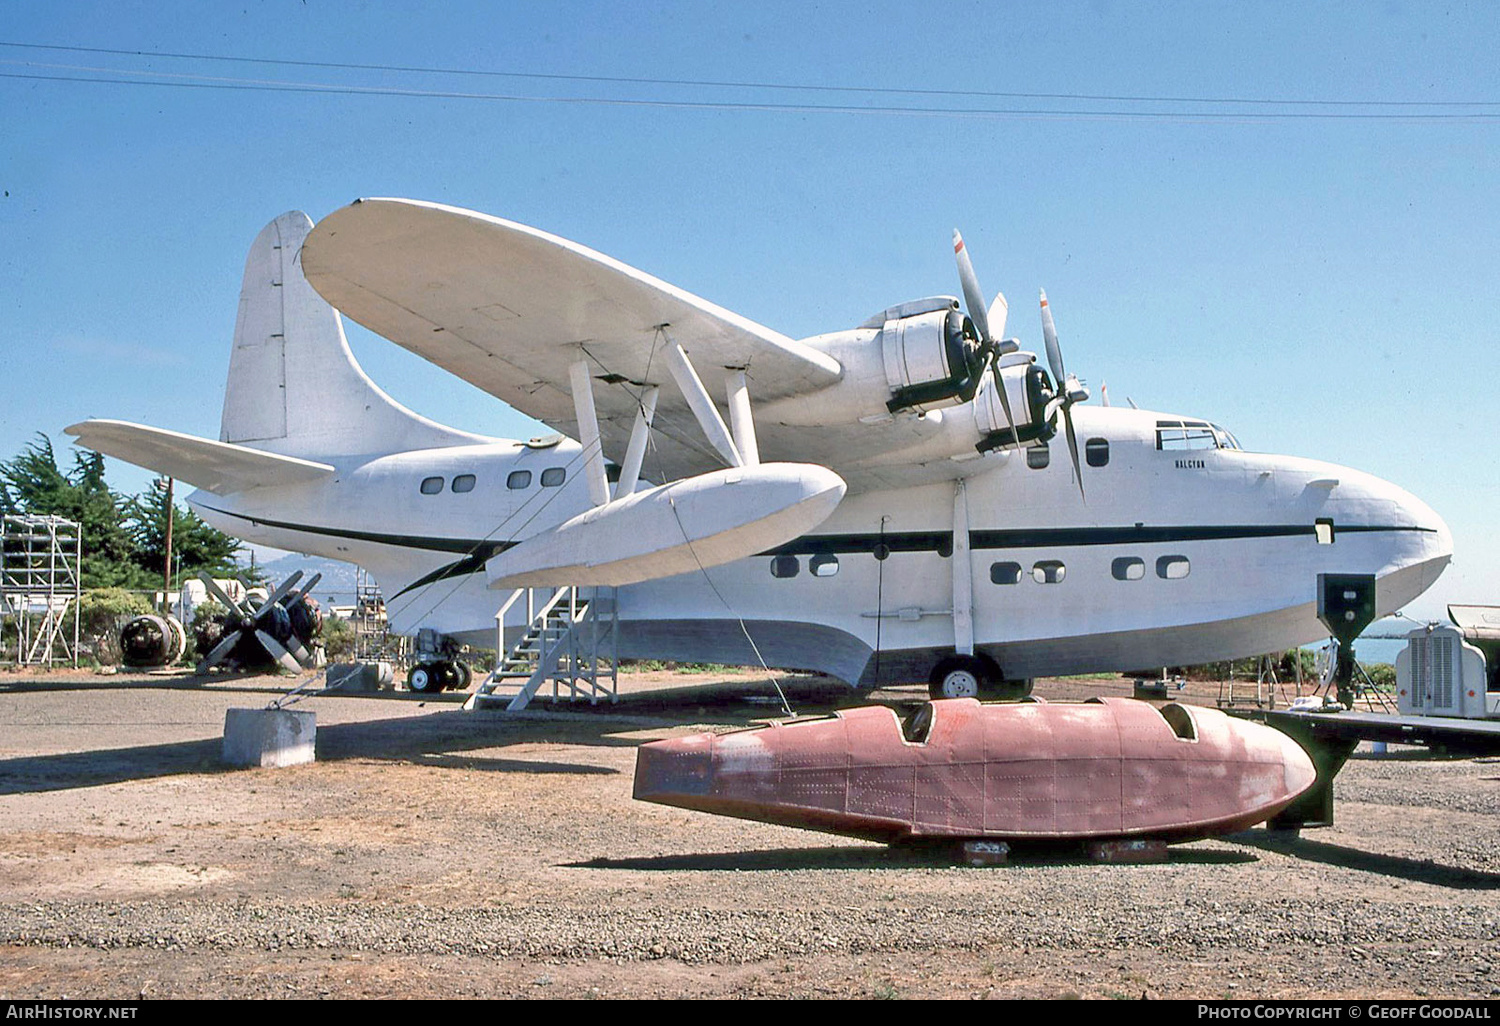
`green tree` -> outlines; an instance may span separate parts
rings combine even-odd
[[[172,531],[173,568],[172,580],[174,585],[205,570],[215,577],[234,576],[239,570],[235,557],[241,545],[238,541],[207,524],[193,511],[177,505],[174,500]],[[143,495],[130,501],[129,510],[135,562],[145,573],[154,575],[159,581],[164,564],[167,507],[165,479],[157,479]]]
[[[0,488],[8,512],[30,515],[58,516],[79,522],[82,530],[82,585],[86,588],[108,587],[149,588],[152,580],[141,572],[134,558],[135,544],[126,525],[125,501],[105,483],[103,457],[97,453],[81,451],[75,454],[73,471],[66,475],[58,468],[53,445],[43,433],[10,462],[0,463]]]

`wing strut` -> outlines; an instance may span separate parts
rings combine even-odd
[[[740,368],[730,370],[726,380],[733,437],[735,444],[743,459],[744,465],[755,466],[759,464],[758,448],[749,396],[745,370]]]
[[[665,355],[672,375],[707,438],[731,467],[738,467],[746,465],[714,403],[681,346],[666,335]]]
[[[585,358],[572,363],[569,368],[572,395],[585,462],[584,470],[591,498],[595,506],[605,506],[610,500],[610,496],[593,394],[589,360]]]
[[[633,494],[636,488],[656,408],[659,391],[658,386],[648,386],[641,395],[619,481],[616,487],[616,498],[623,498]]]
[[[956,653],[970,657],[974,652],[973,594],[971,547],[969,531],[969,513],[965,480],[961,478],[956,481],[953,508],[953,537],[951,557],[953,604],[953,622]]]

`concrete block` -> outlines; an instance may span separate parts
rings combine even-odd
[[[311,711],[232,708],[226,711],[223,752],[223,761],[231,766],[246,767],[281,767],[313,762],[315,758],[315,713]]]
[[[332,664],[328,668],[325,679],[328,687],[337,687],[346,691],[373,691],[393,687],[394,677],[392,664],[388,662],[353,662]]]
[[[1166,700],[1170,697],[1167,686],[1166,681],[1135,679],[1133,690],[1133,697],[1140,700]]]
[[[985,841],[967,841],[961,847],[962,858],[966,865],[975,868],[1008,864],[1009,845],[1003,842]]]
[[[1088,855],[1093,861],[1105,863],[1122,863],[1147,864],[1167,862],[1170,856],[1168,846],[1164,841],[1150,839],[1095,841],[1089,843],[1087,847]]]

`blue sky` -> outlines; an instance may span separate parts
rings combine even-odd
[[[1500,550],[1490,528],[1500,497],[1493,446],[1500,281],[1500,8],[1492,4],[722,4],[249,2],[243,4],[1,2],[0,42],[543,74],[903,89],[1217,98],[1199,104],[780,90],[404,73],[138,57],[0,46],[0,74],[102,77],[101,68],[261,81],[553,97],[757,104],[953,107],[1074,113],[944,116],[339,95],[0,79],[0,450],[1,459],[85,416],[121,417],[216,438],[244,252],[261,225],[294,207],[319,218],[360,195],[414,196],[488,211],[576,239],[796,337],[853,325],[887,304],[957,288],[948,233],[962,228],[984,287],[1011,297],[1010,333],[1039,346],[1034,289],[1048,289],[1071,369],[1121,401],[1210,417],[1233,428],[1248,447],[1324,458],[1384,476],[1428,500],[1455,530],[1456,564],[1413,611],[1437,617],[1447,601],[1500,601]],[[395,397],[432,417],[487,434],[525,434],[533,427],[501,404],[376,337],[350,330],[361,363]],[[111,480],[134,492],[148,476],[116,463]],[[1360,101],[1360,106],[1265,105],[1230,100]],[[1076,112],[1195,113],[1195,117],[1123,118]],[[1409,117],[1291,117],[1315,112]]]

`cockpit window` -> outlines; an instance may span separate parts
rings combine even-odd
[[[1227,430],[1215,424],[1211,426],[1215,433],[1219,448],[1224,449],[1241,450],[1242,447],[1235,436]]]
[[[1158,450],[1173,451],[1219,449],[1230,449],[1237,450],[1241,448],[1233,434],[1218,426],[1200,421],[1158,420],[1156,428],[1156,446]]]

